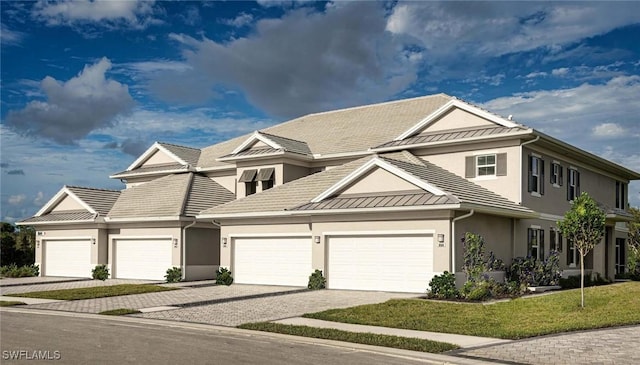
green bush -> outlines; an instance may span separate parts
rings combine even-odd
[[[182,269],[179,267],[174,267],[167,269],[165,277],[166,282],[169,283],[174,283],[178,282],[182,280]]]
[[[573,289],[581,287],[580,280],[580,275],[573,275],[566,278],[560,278],[559,283],[562,289]],[[611,281],[605,278],[601,277],[597,272],[595,278],[590,275],[584,275],[584,286],[587,287],[595,286],[606,285],[611,283]]]
[[[92,270],[92,278],[95,280],[100,280],[105,281],[109,276],[109,270],[106,265],[102,264],[103,265],[98,265],[93,269]]]
[[[217,272],[216,279],[216,284],[225,285],[230,286],[233,282],[233,278],[231,273],[228,269],[221,267],[220,267]]]
[[[559,255],[557,251],[552,251],[547,259],[543,261],[537,260],[531,257],[524,258],[522,257],[515,258],[507,271],[507,280],[516,282],[525,288],[531,286],[545,286],[558,285],[560,280],[561,272],[559,268]]]
[[[471,301],[481,301],[489,298],[492,296],[491,285],[489,281],[482,281],[474,285],[464,286],[462,291],[466,291],[465,298]],[[467,282],[467,283],[475,284],[471,282]]]
[[[454,299],[458,297],[459,293],[455,285],[455,275],[446,271],[441,275],[435,275],[429,283],[430,289],[427,290],[427,295],[429,298],[448,299]]]
[[[13,278],[26,277],[32,277],[39,276],[39,265],[31,265],[17,266],[16,263],[0,267],[0,276],[5,277]]]
[[[309,277],[308,285],[308,289],[314,290],[325,289],[326,285],[326,279],[324,278],[322,270],[318,270],[316,269],[314,273],[312,273]]]

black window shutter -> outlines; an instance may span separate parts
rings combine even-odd
[[[539,230],[539,252],[540,260],[543,261],[545,257],[545,240],[544,235],[545,237],[545,231],[543,230]]]
[[[533,183],[532,166],[532,158],[533,158],[530,154],[528,157],[528,192],[532,192],[533,187]]]
[[[568,169],[567,177],[566,181],[567,179],[567,200],[570,201],[572,200],[571,195],[571,186],[570,181],[571,171],[572,170]]]
[[[465,177],[468,178],[474,178],[476,173],[476,166],[475,162],[476,162],[475,156],[467,156],[465,159]]]
[[[580,194],[580,172],[578,171],[576,171],[576,196],[577,198]]]
[[[539,159],[540,171],[540,176],[538,180],[539,181],[540,189],[539,193],[542,195],[544,194],[545,178],[545,163],[543,159]]]
[[[572,262],[572,255],[573,253],[571,249],[570,248],[570,242],[567,240],[566,265],[570,265]]]
[[[499,153],[501,154],[497,154],[497,166],[496,175],[499,176],[506,176],[507,174],[507,154],[505,153]]]

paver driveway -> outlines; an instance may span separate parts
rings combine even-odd
[[[633,365],[640,364],[640,351],[638,347],[640,343],[640,325],[560,334],[511,342],[506,344],[488,346],[474,349],[457,351],[457,354],[487,360],[494,360],[511,363],[539,365],[564,365],[568,364],[593,365],[609,364],[624,365]]]
[[[22,293],[41,291],[59,290],[66,289],[81,288],[127,284],[135,284],[158,283],[158,281],[123,279],[110,279],[105,281],[97,280],[87,280],[79,281],[75,280],[61,281],[55,281],[51,283],[42,280],[35,282],[26,282],[16,286],[9,285],[0,287],[0,295],[8,295]]]
[[[135,314],[139,317],[151,318],[229,326],[235,326],[249,322],[268,321],[299,316],[303,314],[336,308],[342,308],[366,304],[379,303],[395,298],[407,298],[416,297],[416,294],[333,290],[318,290],[301,292],[281,296],[267,297],[222,303],[158,312]]]

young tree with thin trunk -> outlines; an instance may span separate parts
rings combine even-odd
[[[584,258],[601,240],[605,232],[605,220],[606,216],[604,212],[590,196],[584,192],[573,201],[571,209],[566,212],[562,221],[557,222],[559,228],[565,237],[575,245],[580,255],[581,283],[581,307],[584,307]]]
[[[633,221],[627,223],[628,233],[628,248],[630,249],[630,253],[628,259],[628,266],[629,272],[634,275],[640,275],[640,209],[632,207],[630,206],[629,211],[633,216]]]

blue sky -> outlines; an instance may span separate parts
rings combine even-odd
[[[307,113],[443,92],[477,104],[570,143],[640,172],[640,2],[325,2],[262,1],[258,2],[172,2],[100,1],[1,2],[1,220],[12,222],[32,215],[65,184],[120,189],[123,185],[107,176],[123,170],[156,140],[200,148]],[[640,207],[640,183],[630,184],[630,203]]]

